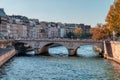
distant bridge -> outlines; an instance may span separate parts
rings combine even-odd
[[[70,56],[74,56],[77,55],[77,50],[80,46],[85,45],[94,45],[98,46],[98,47],[103,49],[103,42],[101,41],[85,40],[79,40],[65,39],[42,39],[40,40],[16,40],[13,42],[20,42],[29,44],[32,48],[38,48],[38,52],[40,52],[37,54],[43,54],[47,53],[48,55],[48,51],[50,47],[54,44],[58,44],[64,46],[68,49],[69,53]]]

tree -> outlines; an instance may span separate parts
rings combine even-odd
[[[76,29],[75,27],[75,31],[74,34],[75,34],[77,38],[81,38],[80,37],[82,33],[82,29],[77,27]]]
[[[113,30],[110,28],[108,24],[104,24],[103,27],[103,29],[107,37],[111,37],[112,35]]]
[[[67,32],[67,37],[70,38],[74,38],[75,36],[73,32],[69,32],[68,34]]]
[[[90,31],[92,35],[92,39],[95,40],[99,40],[108,38],[107,37],[107,35],[104,29],[103,25],[98,24],[96,27],[91,29]]]
[[[91,35],[92,36],[90,33],[82,33],[80,37],[80,38],[85,39],[91,39]]]
[[[76,29],[75,27],[75,34],[81,34],[82,33],[82,29],[77,27]]]
[[[120,0],[119,0],[113,4],[110,8],[110,9],[106,18],[106,21],[109,27],[112,31],[112,32],[115,31],[115,32],[119,37],[120,35]]]

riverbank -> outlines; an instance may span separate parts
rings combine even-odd
[[[119,64],[120,64],[120,59],[116,58],[108,57],[104,58],[115,62]]]
[[[16,53],[15,49],[7,48],[3,48],[5,49],[0,49],[0,67],[4,64],[16,54]]]
[[[120,48],[119,50],[120,46],[120,42],[115,41],[111,41],[109,42],[104,42],[104,58],[110,60],[114,61],[120,64]]]

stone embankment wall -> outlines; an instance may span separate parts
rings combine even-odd
[[[115,41],[111,41],[109,42],[104,42],[104,56],[107,60],[108,59],[112,60],[120,64],[120,42]]]
[[[15,49],[1,49],[0,52],[0,66],[1,66],[14,56],[16,53]]]

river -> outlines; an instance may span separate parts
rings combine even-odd
[[[66,48],[64,47],[62,47],[50,48],[49,51],[52,56],[33,56],[15,57],[9,61],[5,65],[0,68],[0,80],[120,80],[120,65],[112,61],[106,60],[102,58],[99,57],[98,54],[93,51],[91,45],[87,45],[85,46],[81,46],[78,50],[79,57],[69,57],[67,56],[68,52]]]

